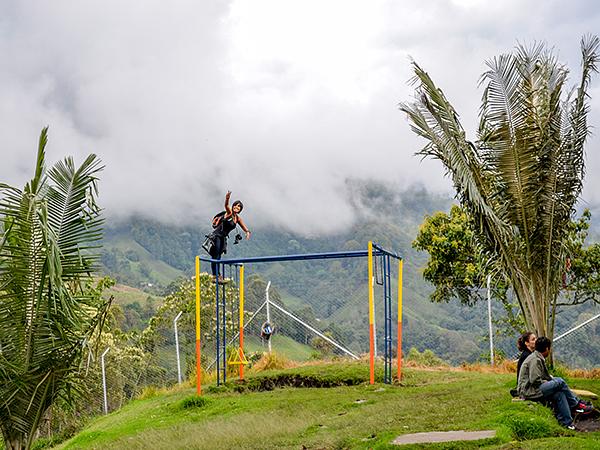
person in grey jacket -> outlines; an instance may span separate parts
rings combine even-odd
[[[551,340],[543,336],[537,338],[534,352],[526,358],[521,367],[518,380],[518,393],[524,399],[543,402],[547,401],[553,405],[556,417],[560,424],[574,430],[572,412],[583,413],[590,413],[594,408],[576,397],[563,379],[558,377],[554,378],[549,374],[545,361],[550,352]]]

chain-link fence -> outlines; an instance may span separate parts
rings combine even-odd
[[[299,362],[333,358],[360,358],[369,352],[368,265],[366,257],[345,260],[299,261],[271,264],[253,264],[245,267],[244,353],[250,365],[265,352],[272,350],[286,359]],[[116,410],[148,390],[174,386],[180,383],[189,386],[195,382],[196,369],[195,298],[195,279],[184,281],[178,293],[167,297],[147,330],[132,341],[131,336],[105,333],[91,346],[77,376],[84,380],[82,391],[74,393],[77,399],[74,410],[65,409],[60,401],[47,416],[41,428],[43,436],[73,430],[88,417]],[[216,285],[207,273],[201,274],[201,364],[204,382],[214,383],[217,366],[217,337],[227,343],[227,379],[237,378],[239,367],[239,333],[240,329],[239,298],[240,274],[236,267],[226,272],[226,283]],[[600,366],[600,305],[585,304],[558,309],[554,348],[556,359],[572,368],[594,368]],[[381,265],[374,268],[376,349],[379,355],[383,354],[384,344],[383,284]],[[484,350],[487,345],[487,305],[483,302],[467,310],[481,317],[481,341],[478,345]],[[495,337],[494,348],[510,358],[516,355],[515,336]],[[396,316],[397,279],[394,273],[388,282],[392,288],[392,336],[396,336]],[[502,307],[493,303],[492,314],[496,320],[502,313]],[[217,328],[217,303],[226,326]],[[405,339],[411,341],[411,328],[407,328]]]
[[[300,261],[272,264],[255,264],[245,269],[244,352],[250,363],[270,349],[288,360],[301,362],[313,359],[342,358],[357,359],[369,352],[369,321],[368,266],[366,257],[348,260]],[[161,317],[153,319],[148,336],[138,336],[133,344],[130,338],[105,332],[89,351],[78,376],[85,380],[76,414],[82,418],[116,410],[148,388],[166,387],[195,380],[196,365],[195,304],[195,280],[189,280],[182,288],[184,301],[175,302]],[[217,339],[226,341],[228,349],[237,350],[239,346],[240,319],[239,314],[239,270],[234,268],[226,274],[225,284],[215,284],[206,273],[201,275],[201,364],[204,378],[210,382],[217,365]],[[374,267],[376,347],[381,355],[384,345],[383,283],[381,267]],[[225,328],[218,328],[216,320],[217,304],[224,309]],[[239,365],[231,364],[229,375],[236,378]],[[395,285],[392,291],[395,300],[397,293]],[[60,431],[60,425],[55,425],[55,431]],[[390,285],[398,284],[393,278]],[[185,305],[181,310],[175,305]],[[394,322],[393,337],[396,331]]]
[[[600,304],[585,304],[565,307],[560,311],[565,317],[560,319],[555,331],[554,346],[554,354],[557,361],[571,368],[584,369],[600,368]]]
[[[592,369],[600,367],[600,304],[590,301],[585,303],[573,305],[565,304],[558,306],[556,311],[553,344],[553,350],[555,361],[572,369]],[[499,354],[511,359],[518,359],[519,355],[516,343],[519,334],[514,331],[508,335],[506,324],[502,325],[505,329],[499,330],[499,323],[503,323],[502,317],[505,312],[499,305],[492,302],[493,338],[494,348]],[[475,309],[479,311],[482,323],[487,317],[487,312],[482,305],[476,305]],[[558,303],[565,302],[566,298],[560,297]],[[489,334],[483,340],[489,342]]]

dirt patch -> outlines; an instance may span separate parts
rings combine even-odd
[[[579,415],[574,418],[574,424],[577,430],[583,432],[593,432],[600,431],[600,414],[596,409],[592,414],[584,416],[583,415]]]
[[[280,374],[278,375],[252,378],[246,381],[236,381],[233,389],[239,392],[248,391],[269,391],[278,388],[288,387],[303,388],[328,388],[340,386],[350,386],[362,384],[364,380],[357,378],[342,378],[334,379],[320,378],[312,376],[293,374]]]

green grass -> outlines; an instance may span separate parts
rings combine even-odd
[[[302,362],[310,360],[314,351],[313,347],[299,343],[293,339],[284,335],[276,334],[272,336],[272,349],[282,356],[290,360],[295,361]],[[244,350],[246,354],[257,352],[263,352],[267,350],[267,347],[261,343],[260,337],[254,336],[247,336],[244,341]]]
[[[406,370],[402,385],[366,384],[369,368],[362,362],[317,365],[255,374],[250,374],[244,384],[233,383],[216,389],[205,386],[202,400],[196,400],[193,389],[183,390],[132,402],[119,411],[92,421],[81,433],[57,448],[64,449],[230,449],[273,449],[326,448],[379,449],[398,448],[391,445],[392,440],[401,434],[428,431],[470,430],[496,429],[497,438],[471,443],[440,444],[426,448],[487,448],[494,449],[599,448],[600,433],[575,433],[561,428],[547,408],[527,402],[512,403],[507,390],[513,385],[514,374],[503,375],[456,371]],[[576,386],[600,391],[600,380],[576,380]],[[328,385],[328,388],[293,388],[288,385]],[[405,449],[424,448],[420,446],[404,446]],[[380,367],[376,377],[382,377]]]

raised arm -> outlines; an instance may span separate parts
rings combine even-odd
[[[231,194],[231,191],[227,191],[225,198],[225,202],[224,206],[225,208],[226,214],[228,217],[232,215],[232,211],[230,205],[229,207],[229,202]]]

